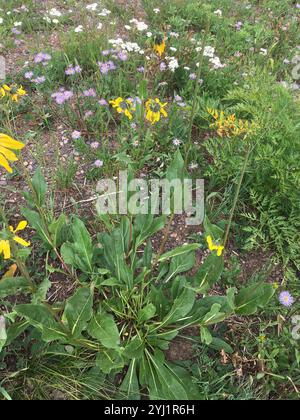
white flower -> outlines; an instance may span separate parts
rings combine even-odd
[[[215,53],[215,48],[210,46],[206,46],[204,50],[204,56],[208,57],[213,58]]]
[[[170,57],[172,58],[168,58],[169,62],[168,65],[169,69],[173,72],[175,72],[176,69],[179,68],[178,60],[174,57]]]
[[[215,56],[215,57],[209,59],[211,60],[209,60],[212,65],[213,63],[214,69],[217,69],[215,70],[226,67],[226,65],[221,63],[220,58]]]
[[[214,14],[218,16],[222,17],[223,12],[221,12],[223,11],[219,9],[215,11]]]
[[[136,26],[137,26],[138,31],[144,31],[148,29],[148,25],[146,23],[142,22],[137,22]]]
[[[83,25],[80,25],[74,29],[74,32],[77,33],[83,32]]]
[[[14,25],[15,27],[19,27],[22,26],[22,22],[15,22]]]
[[[98,6],[98,5],[97,3],[93,3],[86,6],[86,8],[87,10],[96,11],[96,10]]]
[[[104,8],[98,15],[101,16],[105,17],[111,14],[111,11],[107,9]]]
[[[131,30],[131,26],[130,25],[126,25],[123,27],[127,30]]]
[[[170,36],[175,38],[179,38],[179,34],[175,32],[170,32]]]
[[[57,17],[61,17],[62,15],[62,13],[58,10],[56,8],[52,8],[49,12],[49,15],[52,16]]]
[[[177,147],[181,145],[182,141],[176,138],[173,140],[173,145]]]
[[[4,22],[3,18],[0,17],[0,24],[3,24],[3,20]]]
[[[174,52],[178,51],[176,50],[178,49],[174,47],[170,47],[170,50]]]
[[[146,34],[148,38],[151,38],[152,36],[152,32],[147,32],[147,34]]]
[[[101,30],[103,26],[104,25],[100,22],[99,24],[98,22],[97,29],[100,30]]]
[[[58,19],[54,19],[53,18],[52,23],[57,24],[59,23],[59,20]]]
[[[154,7],[153,12],[156,14],[160,13],[160,9],[159,8],[155,8]]]
[[[263,48],[260,49],[260,54],[264,55],[265,56],[268,54],[268,50]]]

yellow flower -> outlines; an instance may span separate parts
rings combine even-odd
[[[217,256],[222,256],[224,250],[224,246],[214,244],[212,237],[210,236],[211,235],[207,236],[207,241],[209,248],[210,251],[217,251]]]
[[[109,102],[113,108],[115,108],[119,114],[123,114],[130,120],[134,119],[132,113],[135,112],[135,108],[133,105],[133,104],[132,100],[128,99],[124,99],[121,97],[118,98],[110,101]]]
[[[10,249],[10,245],[8,240],[0,240],[0,255],[3,254],[5,260],[10,259],[11,255]]]
[[[22,150],[25,146],[24,144],[13,139],[10,136],[0,133],[0,168],[1,166],[5,169],[10,173],[12,173],[12,169],[9,164],[9,160],[11,162],[16,162],[18,159],[14,152],[13,152],[9,149],[16,150]]]
[[[9,226],[9,231],[13,234],[12,239],[19,244],[25,247],[29,247],[30,246],[30,242],[28,242],[16,235],[17,232],[24,230],[27,226],[27,221],[21,221],[15,229],[11,226]],[[5,260],[6,260],[11,258],[11,251],[10,244],[9,240],[0,240],[0,255],[3,254]]]
[[[0,99],[7,97],[14,102],[18,102],[20,97],[26,95],[26,92],[22,86],[16,87],[18,86],[13,85],[9,86],[5,84],[0,88]]]
[[[159,36],[155,38],[154,50],[161,58],[165,50],[166,46],[166,44],[165,39],[160,36]]]
[[[165,109],[164,109],[167,105],[167,103],[162,104],[158,98],[155,99],[149,99],[146,103],[146,119],[149,121],[153,124],[160,121],[161,117],[161,114],[166,119],[168,115]]]

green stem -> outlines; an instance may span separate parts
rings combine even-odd
[[[242,185],[247,167],[252,149],[251,148],[248,144],[246,153],[242,170],[240,174],[239,180],[234,199],[233,205],[231,210],[229,219],[225,235],[223,244],[226,250],[226,245],[227,245],[231,228],[235,211],[237,206],[238,201]],[[245,137],[244,142],[246,139]]]
[[[204,50],[206,43],[207,38],[210,28],[210,21],[208,21],[208,23],[202,43],[200,53],[198,58],[199,60],[199,64],[194,85],[194,95],[193,100],[190,120],[188,130],[188,135],[186,152],[185,161],[185,165],[187,165],[192,141],[192,133],[194,121],[196,113],[198,94],[200,87],[199,81],[201,77],[203,64],[204,60]]]

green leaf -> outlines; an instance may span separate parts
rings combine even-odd
[[[29,293],[30,291],[30,287],[27,280],[25,278],[21,277],[15,277],[11,278],[7,277],[0,280],[0,298],[4,298],[8,296],[15,295],[22,293]]]
[[[215,337],[213,337],[210,346],[212,348],[215,350],[219,351],[223,350],[227,353],[229,354],[233,354],[234,351],[230,345],[223,340],[219,338]]]
[[[158,260],[158,262],[162,262],[174,257],[180,256],[190,252],[196,250],[200,248],[200,245],[198,244],[187,244],[180,247],[175,248],[175,249],[168,252],[160,256],[160,257]]]
[[[136,359],[133,359],[130,364],[126,375],[119,389],[120,391],[121,392],[126,394],[126,399],[133,400],[140,400],[141,398],[136,368]]]
[[[143,308],[139,311],[138,315],[138,319],[140,323],[143,323],[149,320],[155,316],[156,312],[156,307],[151,303],[149,303]]]
[[[225,313],[220,311],[222,307],[221,304],[216,303],[214,304],[213,304],[210,310],[204,317],[201,323],[201,324],[205,326],[215,324],[220,322],[227,318],[227,314]]]
[[[1,353],[1,352],[6,343],[7,339],[6,322],[5,317],[1,315],[0,318],[0,355]]]
[[[218,282],[224,270],[224,257],[219,257],[214,253],[208,255],[201,267],[193,277],[193,282],[195,286],[195,290],[199,293],[204,294],[209,290],[210,290],[213,285]]]
[[[38,287],[35,293],[33,294],[32,299],[32,303],[36,304],[46,300],[48,290],[51,288],[52,284],[48,278],[46,277]]]
[[[4,345],[8,346],[18,337],[26,330],[29,325],[30,325],[28,321],[24,320],[20,321],[8,326],[7,331],[7,337],[6,344]]]
[[[213,338],[208,328],[203,326],[200,326],[200,334],[202,343],[206,344],[208,346],[212,343],[213,339]]]
[[[47,230],[39,214],[35,211],[31,210],[27,208],[22,208],[22,213],[25,218],[29,222],[30,226],[34,228],[42,241],[45,245],[48,250],[53,249],[53,246],[51,240],[48,235]]]
[[[150,214],[148,215],[143,215],[141,214],[136,216],[134,221],[135,241],[135,249],[138,249],[148,238],[152,236],[159,231],[164,228],[166,220],[166,216],[163,216],[154,218],[154,216]]]
[[[63,230],[65,227],[67,223],[66,216],[63,214],[61,214],[58,219],[52,222],[49,226],[49,231],[51,235],[52,242],[54,247],[58,247],[62,245],[63,239]]]
[[[184,272],[186,272],[193,268],[195,264],[195,254],[193,250],[192,252],[188,253],[189,254],[175,256],[171,261],[169,271],[165,279],[164,278],[164,283],[168,283],[171,279]]]
[[[42,334],[42,339],[46,342],[50,342],[56,340],[62,339],[66,339],[67,334],[62,325],[57,322],[53,314],[44,306],[40,305],[28,304],[19,305],[15,308],[15,312],[20,316],[24,318],[33,326],[39,330]]]
[[[96,360],[96,365],[100,368],[102,372],[106,374],[110,374],[113,371],[120,371],[124,366],[124,362],[122,358],[119,353],[116,350],[112,349],[107,349],[109,350],[104,350],[99,353]]]
[[[258,308],[262,308],[270,301],[273,296],[275,292],[274,287],[270,284],[260,283],[256,283],[247,288],[240,291],[236,297],[235,303],[236,307],[235,313],[239,315],[252,315],[257,312]]]
[[[173,323],[183,321],[187,316],[192,309],[195,301],[195,293],[192,289],[185,288],[184,289],[177,299],[176,298],[170,311],[161,323],[159,328],[164,327]]]
[[[86,329],[88,323],[92,317],[93,313],[93,293],[91,289],[87,287],[84,287],[77,290],[73,296],[67,300],[63,317],[63,319],[66,319],[72,335],[72,336],[76,338],[81,336],[82,331]]]
[[[177,149],[173,160],[167,170],[166,177],[169,181],[173,181],[175,179],[179,179],[183,181],[185,177],[186,179],[187,173],[185,165],[184,160],[179,149]]]
[[[224,230],[220,228],[220,227],[216,225],[211,223],[209,219],[206,214],[204,221],[204,228],[206,236],[213,236],[211,237],[215,240],[213,241],[217,241],[221,242],[223,239],[224,234]]]
[[[47,190],[47,184],[43,175],[40,168],[38,168],[35,173],[32,179],[32,185],[35,193],[35,197],[36,203],[38,207],[42,207],[45,203],[45,198]]]
[[[93,246],[91,237],[83,222],[78,218],[74,218],[72,225],[72,235],[73,243],[65,243],[61,248],[61,253],[64,260],[67,264],[71,265],[75,268],[77,268],[84,272],[91,273],[93,272]]]
[[[131,360],[132,359],[140,359],[143,355],[145,346],[143,340],[138,336],[133,337],[130,342],[126,345],[123,353],[124,357],[125,357]]]
[[[120,340],[119,331],[117,326],[114,320],[114,317],[106,312],[100,308],[97,314],[94,315],[88,327],[88,332],[93,338],[97,340],[105,347],[109,349],[114,349],[118,348],[120,344]]]

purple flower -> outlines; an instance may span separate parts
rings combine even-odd
[[[51,97],[55,99],[56,103],[60,105],[64,104],[64,103],[73,97],[73,93],[72,91],[68,91],[63,88],[62,87],[59,91],[52,94]]]
[[[21,31],[16,28],[13,28],[12,31],[12,33],[16,35],[20,35],[21,33]]]
[[[74,68],[71,66],[70,66],[65,70],[65,74],[68,75],[74,75],[75,73],[75,68]]]
[[[78,65],[76,65],[74,69],[76,71],[74,72],[78,74],[82,72],[82,68]]]
[[[27,72],[26,72],[24,76],[26,79],[31,79],[33,77],[34,73],[31,71]]]
[[[92,149],[98,149],[100,145],[100,143],[96,141],[94,142],[92,142],[90,146],[91,146]]]
[[[294,302],[294,299],[292,295],[287,291],[284,291],[280,293],[279,297],[279,301],[283,306],[288,307],[292,306]]]
[[[115,64],[111,61],[107,61],[109,62],[98,62],[98,64],[101,74],[105,75],[109,73],[109,71],[115,70],[116,68]]]
[[[37,63],[44,63],[50,61],[52,57],[49,54],[41,52],[41,53],[36,54],[34,58],[34,62]]]
[[[45,76],[39,76],[33,80],[36,84],[43,84],[46,80]]]
[[[105,50],[103,51],[102,52],[103,57],[104,56],[108,56],[110,54],[110,50]]]
[[[190,80],[194,80],[192,81],[196,80],[197,76],[195,73],[191,73],[189,76]]]
[[[93,111],[86,111],[84,115],[85,120],[86,119],[87,119],[94,115]]]
[[[244,24],[240,21],[235,24],[235,28],[238,30],[242,30],[241,29],[243,25]]]
[[[167,67],[166,63],[162,62],[160,65],[160,71],[164,71],[168,68]]]
[[[75,140],[79,139],[81,136],[81,132],[76,130],[71,134],[72,139]]]
[[[98,102],[99,105],[102,106],[107,106],[108,104],[108,102],[103,98],[101,98]]]
[[[97,168],[99,168],[103,167],[103,161],[99,160],[97,160],[94,162],[94,166]]]
[[[84,91],[83,94],[86,97],[96,97],[96,91],[94,89],[90,88],[90,89]]]
[[[128,55],[126,51],[120,51],[118,54],[118,58],[122,61],[127,61],[128,57]]]
[[[141,66],[137,68],[137,71],[140,73],[144,73],[145,69],[143,66]]]
[[[115,70],[116,68],[116,64],[115,66],[114,62],[110,61],[109,60],[107,64],[109,65],[110,70]]]
[[[300,4],[298,2],[296,5],[297,10],[298,9],[300,9]]]

